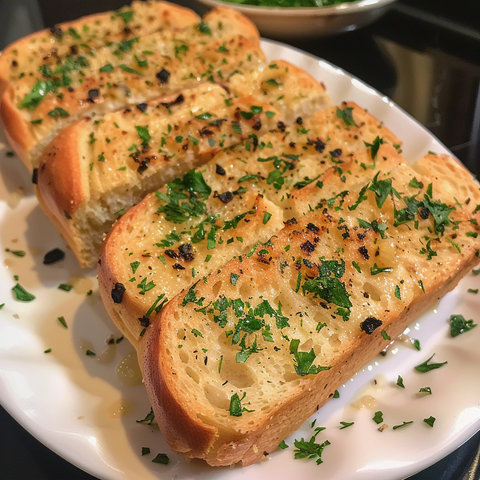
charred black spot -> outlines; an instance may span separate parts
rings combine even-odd
[[[219,194],[217,194],[216,197],[218,198],[225,204],[229,203],[233,198],[233,193],[229,191]]]
[[[111,296],[114,302],[114,303],[119,304],[122,302],[123,295],[126,290],[125,286],[121,283],[116,283],[114,287],[111,292]]]
[[[180,257],[181,258],[185,261],[189,262],[190,261],[194,260],[193,248],[192,244],[188,243],[186,243],[179,246],[178,249]]]
[[[425,220],[429,218],[429,211],[423,206],[419,208],[419,216],[423,219]]]
[[[208,127],[203,127],[199,132],[200,136],[203,137],[209,136],[213,134],[213,131],[207,128]]]
[[[365,260],[368,260],[370,258],[369,255],[367,248],[365,246],[361,246],[358,250],[359,252]]]
[[[295,142],[290,142],[289,145],[291,148],[295,148],[296,144]]]
[[[252,127],[253,129],[258,131],[259,130],[261,129],[262,125],[262,124],[261,120],[257,118],[254,125]]]
[[[137,105],[136,104],[137,109],[141,111],[143,114],[147,109],[147,104],[145,103],[141,103]]]
[[[50,32],[55,36],[59,38],[62,37],[63,33],[62,29],[58,26],[56,25],[50,28]]]
[[[88,95],[90,99],[94,99],[98,97],[100,94],[99,90],[97,89],[91,89],[88,91]]]
[[[77,55],[79,50],[77,45],[73,45],[71,46],[70,47],[70,53],[73,55]]]
[[[284,224],[288,226],[289,225],[296,225],[297,223],[297,221],[295,217],[292,217],[292,218],[284,222]]]
[[[183,94],[180,94],[176,99],[171,102],[168,102],[162,103],[160,104],[168,109],[172,106],[180,104],[184,102],[184,98]]]
[[[32,175],[32,183],[34,184],[38,184],[38,168],[34,168]]]
[[[362,233],[357,233],[357,237],[359,240],[363,240],[366,236],[366,234]]]
[[[174,250],[168,249],[164,251],[165,255],[166,255],[171,258],[175,259],[178,258],[178,255]]]
[[[308,268],[312,268],[313,266],[312,262],[311,262],[307,259],[303,259],[303,261],[304,265]]]
[[[332,157],[337,158],[342,155],[342,150],[339,148],[329,152]]]
[[[224,168],[217,164],[216,165],[216,174],[223,176],[227,173],[226,172]]]
[[[173,268],[176,270],[186,270],[184,269],[186,268],[181,265],[177,263],[173,265]]]
[[[139,168],[138,166],[137,171],[140,175],[141,174],[148,168],[150,162],[150,158],[144,158],[140,163]]]
[[[143,317],[139,318],[138,319],[142,327],[146,328],[150,326],[150,320],[144,315]]]
[[[303,119],[300,117],[299,116],[296,120],[296,122],[298,125],[302,125],[303,123]]]
[[[156,78],[161,82],[164,83],[168,83],[169,78],[171,74],[170,73],[170,72],[163,68],[162,69],[162,70],[156,74]]]
[[[210,125],[218,127],[222,127],[221,126],[223,123],[228,121],[227,118],[220,118],[222,119],[218,119],[214,120],[208,124]]]
[[[18,62],[16,60],[12,60],[11,65],[11,67],[15,68],[18,67]]]
[[[381,326],[383,322],[380,320],[374,317],[369,317],[363,321],[360,325],[361,330],[365,332],[366,334],[371,335],[377,328]]]
[[[307,240],[305,243],[301,244],[301,246],[300,247],[303,252],[309,255],[310,254],[316,249],[316,245]]]
[[[313,145],[316,151],[320,153],[323,153],[324,150],[326,145],[321,139],[318,138],[315,140],[308,139],[307,141],[307,145]]]
[[[277,128],[282,132],[284,132],[286,129],[286,125],[281,121],[280,120],[277,124]]]
[[[43,264],[47,265],[55,263],[61,260],[65,257],[65,253],[60,249],[56,248],[47,253],[44,257]]]
[[[320,229],[315,225],[312,223],[308,223],[306,228],[311,231],[315,233],[318,233]]]

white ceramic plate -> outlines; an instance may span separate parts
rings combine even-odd
[[[58,284],[71,282],[71,275],[83,275],[69,250],[63,262],[49,266],[42,265],[43,255],[54,247],[65,248],[64,243],[38,206],[32,192],[29,175],[17,159],[5,156],[6,146],[0,160],[0,232],[3,267],[0,271],[2,290],[0,302],[6,304],[0,312],[0,401],[17,420],[43,443],[74,464],[103,480],[164,480],[169,479],[276,480],[280,478],[363,480],[402,478],[421,470],[452,451],[480,428],[480,384],[478,380],[480,327],[456,338],[449,338],[447,320],[453,312],[475,319],[480,307],[479,296],[467,292],[467,288],[480,288],[480,277],[468,276],[430,312],[413,324],[409,336],[420,340],[422,348],[419,352],[403,341],[395,341],[386,357],[379,356],[340,389],[340,398],[331,400],[286,442],[291,448],[273,453],[270,460],[245,468],[211,469],[199,461],[188,462],[169,450],[157,429],[136,423],[151,409],[143,386],[125,386],[116,374],[117,365],[134,350],[126,341],[117,344],[112,363],[100,363],[99,358],[106,347],[105,340],[112,334],[119,335],[103,308],[95,283],[95,272],[89,272],[73,292],[57,290]],[[353,100],[379,118],[405,142],[403,152],[407,159],[413,160],[430,150],[441,152],[447,151],[432,135],[388,99],[336,67],[281,44],[262,42],[269,59],[284,58],[303,68],[325,83],[334,101]],[[295,438],[310,438],[312,420],[327,428],[317,436],[317,441],[330,440],[323,454],[324,464],[318,465],[312,460],[294,460],[293,443]],[[21,284],[38,297],[32,303],[19,303],[9,294],[18,274]],[[426,374],[416,373],[413,367],[429,358],[434,352],[436,361],[448,361],[448,365]],[[14,209],[6,205],[19,185],[25,187],[26,195]],[[371,418],[380,409],[389,428],[381,433]],[[151,463],[158,452],[167,453],[171,460],[168,466]],[[374,398],[365,409],[354,408],[351,404],[368,395]],[[25,258],[16,257],[6,249],[27,251]],[[422,420],[431,416],[436,418],[434,428],[427,426]],[[394,432],[392,427],[405,421],[415,422]],[[419,388],[429,386],[433,395],[419,395]],[[350,428],[340,430],[340,421],[355,422]],[[403,376],[405,390],[396,385],[397,375]],[[149,447],[152,454],[141,457],[141,447]],[[69,326],[66,330],[57,319],[62,315]],[[96,357],[85,355],[86,348],[98,353]],[[123,404],[124,414],[113,416]],[[94,295],[84,295],[92,287]],[[42,353],[50,347],[52,353]]]
[[[253,21],[263,36],[280,40],[321,37],[347,31],[351,31],[368,25],[379,19],[388,9],[395,0],[363,0],[328,6],[312,7],[268,7],[231,3],[226,0],[197,0],[210,7],[226,6],[240,12]]]

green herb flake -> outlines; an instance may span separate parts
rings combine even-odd
[[[57,288],[64,291],[69,292],[73,289],[73,286],[69,284],[67,284],[61,283]]]
[[[140,262],[138,261],[137,261],[130,263],[130,264],[132,271],[132,273],[135,274],[137,270],[140,265]]]
[[[421,389],[420,387],[419,393],[426,393],[431,395],[432,393],[431,388],[429,387],[422,387]]]
[[[292,339],[290,343],[290,354],[292,354],[294,358],[294,368],[296,373],[300,376],[313,375],[317,374],[322,371],[328,370],[332,367],[328,366],[319,366],[312,365],[316,357],[315,352],[313,348],[307,352],[299,352],[298,348],[300,344],[300,339]]]
[[[278,446],[278,448],[284,450],[282,449],[286,449],[289,448],[289,444],[288,446],[284,440],[282,440],[282,441]]]
[[[230,400],[230,408],[229,406],[230,416],[232,416],[238,417],[242,416],[242,411],[241,400],[238,394],[236,393],[234,394],[233,394]]]
[[[230,283],[234,286],[236,286],[238,280],[240,276],[240,275],[235,273],[231,273],[230,278]]]
[[[196,329],[192,329],[191,333],[196,337],[198,337],[203,338],[203,334],[198,330]]]
[[[381,334],[384,340],[391,340],[391,338],[385,330],[383,330],[382,329]]]
[[[8,252],[9,252],[16,256],[20,257],[24,257],[26,254],[26,252],[22,250],[11,250],[8,248],[6,248],[5,251]]]
[[[105,65],[99,69],[99,72],[104,73],[109,73],[113,72],[114,68],[111,63]]]
[[[45,352],[43,353],[47,354],[52,352],[52,348],[49,348],[43,351]]]
[[[134,12],[132,11],[125,11],[123,12],[115,12],[116,16],[122,18],[123,21],[127,24],[132,21]]]
[[[358,126],[353,118],[352,111],[353,111],[353,107],[348,107],[343,110],[337,107],[337,109],[336,113],[338,118],[342,119],[347,126],[354,126],[358,127]]]
[[[477,294],[478,294],[479,290],[480,289],[473,289],[469,288],[467,291],[468,293]]]
[[[272,216],[272,214],[268,212],[265,212],[264,215],[263,219],[263,223],[264,225],[268,223],[268,222]]]
[[[136,420],[136,423],[151,425],[153,421],[155,418],[155,416],[152,408],[151,408],[149,413],[146,415],[144,419],[140,420]]]
[[[339,428],[341,429],[340,430],[347,428],[355,424],[353,423],[355,422],[345,422],[341,421],[340,424],[343,426]]]
[[[29,302],[33,301],[36,297],[32,294],[27,291],[26,291],[24,287],[18,283],[12,288],[12,290],[15,296],[15,299],[22,302]]]
[[[68,328],[67,322],[66,321],[64,317],[62,315],[61,317],[57,317],[57,319],[64,328]]]
[[[420,351],[421,349],[421,345],[419,340],[417,339],[412,339],[412,343],[416,350]]]
[[[301,459],[305,458],[312,459],[316,459],[316,464],[319,465],[324,462],[321,457],[324,449],[331,443],[327,440],[321,444],[315,443],[316,435],[313,435],[308,442],[303,438],[294,441],[295,450],[294,451],[294,459]]]
[[[371,267],[370,272],[372,276],[381,273],[390,273],[394,270],[393,269],[392,267],[388,267],[382,268],[378,267],[376,263],[375,262],[373,267]]]
[[[377,411],[372,419],[374,421],[378,424],[382,423],[384,421],[383,416],[383,412],[381,411]]]
[[[150,454],[150,452],[151,452],[149,447],[142,447],[141,451],[141,455],[144,456]]]
[[[433,427],[436,420],[436,418],[432,416],[428,417],[430,418],[425,418],[424,421],[428,426]]]
[[[156,463],[166,465],[168,465],[170,461],[169,457],[165,454],[164,453],[160,453],[156,455],[156,456],[152,461],[152,463]]]
[[[459,335],[467,332],[477,326],[477,324],[474,324],[472,319],[466,320],[463,315],[459,315],[455,314],[456,315],[451,315],[450,320],[450,333],[453,338]]]
[[[405,387],[403,383],[403,379],[399,374],[397,380],[396,385],[402,388],[406,388]]]
[[[340,398],[340,394],[339,394],[338,390],[335,390],[334,395],[333,393],[333,398]]]
[[[395,430],[401,428],[405,426],[413,423],[413,421],[409,421],[405,422],[405,420],[402,424],[393,426],[393,430]]]
[[[400,301],[401,299],[401,294],[399,285],[396,285],[395,290],[395,297],[399,299]]]
[[[435,354],[433,354],[429,359],[422,363],[414,367],[416,368],[414,369],[421,373],[425,373],[435,369],[437,369],[448,363],[447,361],[446,361],[442,363],[435,363],[429,364],[428,362],[432,359]]]
[[[96,356],[96,353],[92,351],[89,349],[87,349],[86,352],[86,356]]]

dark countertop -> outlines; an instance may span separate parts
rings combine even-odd
[[[430,130],[476,175],[480,173],[480,2],[476,0],[399,0],[381,21],[367,28],[329,38],[306,42],[289,42],[295,46],[327,60],[351,73],[391,98]],[[66,462],[36,440],[20,426],[0,406],[0,478],[7,480],[93,480],[94,478]],[[123,4],[123,0],[73,0],[68,2],[68,10],[60,0],[1,0],[0,5],[0,48],[31,31],[92,12],[118,8]],[[412,480],[479,480],[479,474],[467,473],[480,445],[480,432],[459,449],[427,470],[411,477]],[[206,9],[190,0],[176,1],[201,13]]]

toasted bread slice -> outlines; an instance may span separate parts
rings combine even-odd
[[[214,466],[255,463],[265,457],[331,397],[335,391],[423,312],[455,286],[459,279],[477,263],[479,250],[477,205],[480,201],[479,186],[455,159],[429,155],[412,167],[391,157],[385,149],[381,154],[386,160],[376,163],[373,170],[365,169],[354,158],[349,170],[360,188],[349,187],[345,194],[292,222],[250,257],[244,256],[235,259],[205,278],[199,280],[168,303],[156,318],[152,316],[142,342],[144,378],[159,426],[172,449],[189,457],[201,458]],[[343,188],[341,177],[336,175],[324,183],[326,198]]]
[[[215,271],[233,256],[247,254],[256,242],[265,242],[292,216],[304,213],[317,205],[307,201],[297,202],[292,194],[309,186],[321,191],[322,182],[321,175],[332,166],[332,171],[327,176],[354,178],[339,167],[345,162],[350,164],[353,152],[359,149],[364,152],[361,163],[373,164],[371,156],[364,142],[373,143],[379,134],[385,139],[384,149],[391,142],[397,144],[398,140],[392,133],[359,107],[352,104],[352,114],[358,126],[350,126],[337,116],[337,107],[332,107],[316,114],[307,132],[298,124],[289,128],[282,124],[278,130],[247,141],[220,153],[196,172],[197,184],[190,177],[173,181],[156,194],[151,194],[118,220],[102,245],[98,272],[103,300],[113,320],[133,344],[137,346],[144,328],[141,321],[159,296],[170,299],[197,279]],[[178,206],[189,197],[193,187],[197,189],[193,203],[185,201],[183,209]],[[348,147],[351,137],[356,138],[352,152]],[[195,215],[188,215],[190,209]]]
[[[119,42],[142,36],[148,35],[158,30],[171,29],[180,29],[198,24],[201,19],[191,10],[172,3],[160,1],[134,1],[130,6],[126,6],[114,12],[107,12],[87,16],[73,21],[60,24],[49,30],[43,30],[27,36],[15,42],[4,49],[0,57],[0,96],[4,91],[8,84],[26,76],[38,74],[38,70],[43,66],[47,66],[54,71],[59,62],[63,62],[68,58],[72,58],[77,55],[91,56],[93,50],[112,42]]]
[[[82,120],[62,131],[45,150],[39,163],[37,196],[44,210],[61,231],[83,267],[92,267],[96,264],[101,243],[116,219],[129,208],[140,201],[149,193],[211,159],[218,152],[252,136],[260,135],[276,128],[280,115],[273,107],[252,97],[232,98],[222,86],[206,84],[195,88],[106,115],[98,123],[90,118]]]
[[[98,48],[93,56],[80,56],[66,60],[58,66],[59,73],[48,72],[46,79],[40,71],[35,75],[24,77],[9,86],[3,94],[0,111],[10,143],[30,169],[38,166],[38,160],[43,150],[61,129],[86,116],[97,116],[130,105],[135,105],[169,93],[173,93],[208,82],[229,84],[231,77],[240,74],[245,76],[257,74],[265,59],[259,45],[258,33],[254,26],[240,14],[228,9],[218,8],[209,12],[201,23],[178,30],[165,30]]]

